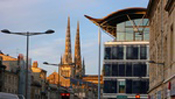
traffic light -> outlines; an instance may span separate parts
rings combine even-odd
[[[61,93],[61,99],[70,99],[70,93]]]
[[[136,94],[135,97],[135,99],[140,99],[140,94]]]

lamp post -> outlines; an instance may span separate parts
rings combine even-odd
[[[67,64],[56,64],[45,62],[43,62],[43,64],[48,65],[57,66],[57,67],[64,65],[75,65],[75,63]],[[59,68],[58,67],[58,72],[59,72]],[[61,76],[60,72],[58,75],[60,74]],[[59,84],[58,83],[58,85],[59,85]]]
[[[148,62],[148,63],[157,64],[158,65],[162,65],[162,67],[166,64],[164,63],[159,63],[152,60],[151,60],[149,61]],[[161,76],[162,80],[162,84],[164,80],[164,73],[161,73],[162,78]],[[162,72],[163,72],[163,71],[162,70]]]
[[[150,63],[160,65],[164,65],[166,63],[158,63],[154,61],[151,60],[147,62]]]
[[[25,39],[27,40],[26,43],[26,77],[25,81],[26,79],[25,93],[26,99],[28,99],[28,66],[29,68],[28,63],[28,58],[29,54],[28,56],[29,50],[28,52],[29,48],[29,36],[39,35],[46,34],[50,34],[54,33],[54,30],[48,30],[44,32],[12,32],[7,29],[5,29],[1,30],[2,33],[9,34],[20,35],[28,37]]]
[[[98,34],[98,38],[99,52],[99,60],[98,73],[98,99],[100,99],[101,95],[100,81],[100,77],[101,65],[101,35],[100,28],[99,26]]]
[[[61,64],[54,64],[46,62],[43,62],[43,64],[48,65],[57,66],[57,67],[61,66]],[[59,87],[59,83],[60,79],[58,81],[57,87]],[[59,68],[58,67],[58,72],[59,72]],[[47,98],[50,99],[50,96]],[[59,74],[58,73],[58,75],[59,75]]]
[[[76,63],[66,64],[56,64],[45,62],[43,62],[43,64],[48,65],[57,66],[57,67],[64,65],[74,65]],[[61,77],[61,73],[59,71],[59,69],[58,67],[58,71],[59,73],[58,72],[58,76],[60,73],[60,75]],[[58,86],[56,87],[59,87],[59,83],[56,85]],[[61,81],[60,80],[60,78],[59,78],[58,82],[59,82]]]

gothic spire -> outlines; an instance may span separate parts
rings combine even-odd
[[[70,28],[70,17],[68,17],[68,23],[67,27],[66,36],[65,48],[65,52],[63,58],[63,64],[70,63],[72,63],[72,59],[71,46],[71,41]]]
[[[62,56],[61,54],[60,60],[60,64],[62,64]]]
[[[81,58],[81,53],[80,40],[79,27],[79,21],[77,24],[77,31],[75,41],[75,51],[74,55],[75,53],[74,57],[74,61],[77,67],[78,71],[82,69]]]

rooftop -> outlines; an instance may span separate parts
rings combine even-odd
[[[98,26],[99,26],[104,30],[110,35],[114,37],[116,37],[116,24],[120,24],[119,23],[127,21],[136,19],[147,18],[146,13],[147,9],[145,8],[138,7],[134,7],[132,8],[128,8],[120,10],[117,11],[110,14],[105,17],[99,19],[91,17],[87,15],[84,16],[89,19],[91,21]],[[129,15],[129,19],[128,17]]]

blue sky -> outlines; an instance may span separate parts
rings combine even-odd
[[[109,14],[118,10],[130,7],[147,7],[148,0],[0,0],[0,30],[4,29],[8,29],[12,31],[31,32],[41,31],[46,31],[47,29],[51,29],[55,30],[55,33],[51,35],[42,35],[30,37],[29,54],[30,58],[32,58],[32,61],[38,61],[39,67],[44,69],[48,71],[48,74],[58,69],[56,67],[48,66],[41,64],[45,61],[52,63],[60,63],[60,56],[64,54],[65,44],[65,36],[67,24],[67,19],[70,15],[71,33],[72,47],[72,51],[74,54],[74,41],[76,32],[77,22],[78,20],[80,23],[80,33],[82,56],[85,60],[86,70],[86,74],[97,74],[98,70],[98,27],[84,17],[85,14],[96,18],[101,18],[106,16]],[[9,55],[15,57],[20,53],[26,55],[26,38],[22,36],[2,34],[1,32],[0,37],[0,50]],[[112,40],[112,38],[101,31],[102,33],[102,40],[103,42]],[[102,49],[102,58],[103,56],[103,47]]]

